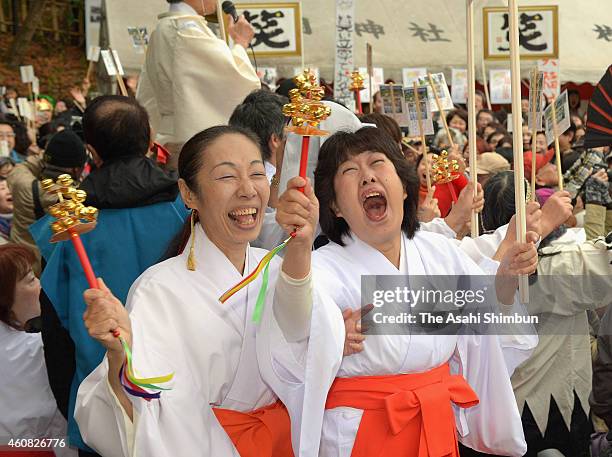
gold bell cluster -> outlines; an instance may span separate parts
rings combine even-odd
[[[44,179],[41,183],[43,190],[47,193],[57,195],[59,202],[51,206],[48,210],[49,214],[56,219],[51,225],[53,236],[51,242],[63,241],[69,239],[72,233],[76,233],[81,234],[89,232],[95,228],[98,212],[96,208],[84,205],[87,196],[85,191],[77,189],[71,176],[67,174],[63,174],[58,177],[56,181],[49,179]]]
[[[458,172],[460,168],[458,163],[455,159],[449,160],[448,153],[445,149],[439,155],[435,153],[432,157],[432,167],[434,174],[433,179],[436,184],[448,183],[458,178],[459,176]]]
[[[294,78],[297,88],[291,90],[289,94],[290,100],[289,104],[284,105],[283,112],[285,116],[291,117],[292,121],[292,125],[286,129],[299,135],[312,136],[323,136],[328,133],[318,129],[319,123],[328,118],[331,114],[331,108],[327,106],[321,101],[324,95],[324,89],[317,84],[315,75],[308,70],[303,70],[305,71]]]
[[[364,89],[365,88],[364,81],[364,77],[356,70],[351,73],[351,84],[349,88],[350,90],[354,92],[358,92]]]

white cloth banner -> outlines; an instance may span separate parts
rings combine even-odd
[[[452,101],[457,104],[467,104],[467,89],[468,91],[467,69],[452,68],[451,87],[451,91]]]
[[[354,22],[355,10],[354,0],[336,0],[336,44],[334,86],[334,98],[348,107],[354,105],[354,96],[350,89],[351,80],[350,75],[355,66],[354,53],[354,36],[355,24]]]
[[[537,67],[538,65],[538,70],[544,73],[543,91],[544,95],[548,100],[559,96],[561,83],[559,77],[560,72],[559,65],[559,60],[555,59],[545,59],[543,60],[538,60]]]
[[[466,68],[466,1],[430,0],[424,2],[415,0],[341,1],[354,6],[354,67],[366,66],[366,42],[374,47],[374,64],[385,69],[385,76],[400,83],[403,67],[424,67],[432,73],[444,72],[449,79],[451,68]],[[559,71],[560,81],[586,82],[597,83],[610,63],[610,0],[584,0],[579,2],[552,0],[520,0],[520,6],[559,5],[559,58],[564,64]],[[157,15],[168,10],[167,0],[105,0],[105,15],[110,41],[108,45],[120,53],[123,65],[128,73],[140,68],[144,56],[137,53],[126,33],[127,27],[146,27],[151,33],[157,24]],[[322,78],[333,81],[336,50],[331,43],[336,43],[336,29],[330,26],[330,14],[335,3],[329,0],[303,0],[303,47],[305,51],[305,63],[320,67]],[[507,0],[488,0],[476,2],[474,10],[474,26],[475,56],[483,56],[483,24],[482,7],[507,7]],[[300,57],[268,57],[257,55],[258,65],[278,67],[279,76],[290,77],[293,67],[301,64]],[[487,69],[509,68],[509,60],[487,60]],[[522,76],[527,79],[534,61],[521,60]],[[261,3],[261,0],[240,0],[240,4]],[[271,26],[264,32],[268,33],[276,28]],[[88,0],[88,3],[95,3],[101,0]],[[98,45],[96,41],[87,45]],[[588,49],[588,58],[584,57]]]

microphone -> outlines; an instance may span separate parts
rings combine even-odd
[[[221,6],[224,13],[231,16],[235,24],[239,19],[236,8],[233,2],[228,0],[223,1]],[[255,52],[252,45],[250,43],[249,47],[252,53],[255,65],[255,70],[258,71],[257,61],[255,56]]]
[[[230,15],[233,19],[236,23],[239,19],[234,3],[231,1],[227,0],[222,2],[222,9],[224,13]]]

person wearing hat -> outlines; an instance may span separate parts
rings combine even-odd
[[[44,215],[47,208],[56,202],[56,197],[47,194],[43,191],[39,181],[48,178],[55,179],[62,174],[70,174],[77,182],[87,159],[87,155],[84,144],[76,134],[68,129],[58,133],[52,137],[42,157],[36,156],[31,156],[25,161],[17,165],[8,178],[8,183],[12,193],[14,206],[12,230],[10,236],[10,241],[30,246],[37,254],[37,260],[34,270],[36,274],[40,273],[40,255],[28,229],[31,224]]]
[[[254,30],[243,16],[236,23],[230,18],[227,32],[234,44],[231,49],[210,30],[207,20],[217,11],[217,0],[167,0],[170,5],[169,11],[160,15],[158,24],[151,37],[136,96],[138,100],[148,111],[154,129],[158,134],[156,141],[163,145],[171,143],[184,143],[195,134],[213,125],[226,124],[235,107],[252,91],[261,87],[260,81],[250,61],[246,51],[254,35]]]
[[[490,177],[498,172],[510,170],[510,163],[501,155],[494,152],[486,152],[481,154],[478,158],[476,170],[477,172],[477,180],[483,187]]]

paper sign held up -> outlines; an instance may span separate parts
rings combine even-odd
[[[29,66],[20,66],[21,79],[23,83],[31,83],[35,77],[34,70],[32,65],[27,65]]]
[[[34,78],[32,82],[32,90],[35,95],[41,94],[40,93],[40,85],[39,78],[35,77]]]
[[[146,27],[128,27],[127,30],[130,37],[133,45],[137,53],[144,53],[149,41],[149,37],[148,32]]]
[[[10,153],[8,143],[8,141],[4,140],[0,140],[0,158],[2,158],[9,157]]]
[[[272,90],[276,90],[277,72],[277,67],[259,67],[257,73],[258,76],[261,82],[265,84]]]
[[[18,97],[17,102],[19,113],[22,118],[26,118],[32,120],[33,120],[32,111],[28,99],[24,97]]]
[[[454,107],[446,82],[445,77],[443,73],[431,74],[441,107],[441,109],[445,111],[452,110]],[[418,85],[427,87],[429,105],[432,111],[439,112],[433,91],[428,76],[424,77],[420,77],[416,80]]]
[[[90,46],[88,49],[87,60],[93,62],[98,62],[99,60],[101,48],[97,46]]]
[[[418,80],[419,77],[427,77],[427,69],[423,67],[419,67],[417,68],[402,68],[402,82],[404,87],[412,87],[414,81]]]
[[[405,108],[404,95],[404,88],[400,85],[388,85],[384,84],[379,87],[383,104],[383,112],[396,120],[400,126],[408,126],[408,116]]]
[[[102,58],[108,75],[111,76],[116,76],[117,74],[117,69],[116,69],[114,61],[110,51],[108,50],[102,50],[100,54]]]
[[[404,98],[408,115],[408,126],[410,136],[420,136],[421,134],[419,129],[418,112],[416,102],[416,97],[414,87],[406,87],[404,90]],[[423,132],[424,135],[433,135],[434,133],[432,112],[429,103],[427,86],[417,86],[419,101],[420,113],[422,118]]]
[[[549,105],[544,112],[545,127],[547,143],[549,146],[554,140],[555,134],[558,136],[564,133],[569,128],[571,123],[567,91],[564,91],[555,101],[556,127],[553,122],[553,104]]]
[[[459,69],[453,68],[452,71],[451,89],[452,101],[458,104],[463,104],[467,103],[468,81],[467,77],[468,77],[467,69]]]
[[[511,80],[511,70],[490,70],[490,77],[489,81],[490,89],[490,98],[492,104],[508,104],[512,103]]]
[[[543,128],[542,118],[543,102],[543,73],[536,70],[531,72],[530,79],[529,101],[528,120],[528,127],[530,132],[537,131],[541,131]],[[535,114],[535,126],[533,116],[534,112]]]
[[[373,68],[372,82],[373,88],[373,92],[370,92],[370,88],[369,86],[370,80],[368,72],[366,67],[359,67],[358,71],[364,78],[364,88],[361,94],[361,99],[368,102],[375,93],[379,91],[380,86],[384,84],[384,72],[383,68],[377,67]]]
[[[121,63],[120,60],[118,52],[116,50],[112,50],[112,53],[117,70],[119,74],[119,75],[123,76],[125,74]]]

